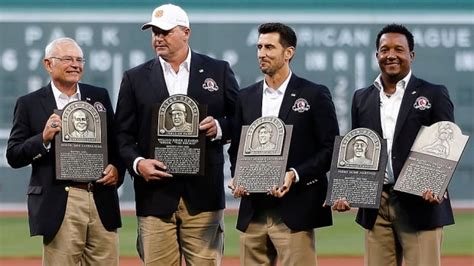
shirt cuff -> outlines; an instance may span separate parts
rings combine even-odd
[[[291,168],[289,169],[295,173],[295,178],[294,183],[298,183],[300,179],[297,171],[295,170],[297,169]]]
[[[142,157],[138,157],[134,160],[133,164],[133,168],[134,172],[138,175],[140,175],[140,173],[139,173],[137,168],[138,164],[139,161],[146,158]]]
[[[215,137],[212,139],[210,140],[212,141],[221,140],[222,138],[222,130],[218,120],[216,119],[214,119],[214,120],[216,124],[217,129],[217,133]]]

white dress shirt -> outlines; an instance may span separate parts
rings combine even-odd
[[[69,103],[75,101],[77,101],[81,99],[81,95],[80,91],[79,84],[76,85],[77,88],[76,93],[72,94],[74,95],[68,96],[63,93],[55,86],[53,81],[51,81],[51,84],[52,90],[56,104],[57,108],[61,110]]]
[[[179,67],[178,72],[175,72],[171,65],[163,59],[164,58],[159,57],[160,64],[161,64],[166,85],[170,96],[174,95],[179,94],[187,95],[190,74],[191,54],[191,50],[192,49],[188,48],[188,54],[185,60],[181,63]],[[217,132],[215,137],[210,141],[219,140],[222,138],[222,130],[218,121],[219,120],[214,119],[217,128]],[[133,163],[133,168],[136,174],[139,174],[137,167],[138,161],[146,158],[142,157],[137,157]]]
[[[269,87],[264,78],[263,81],[263,88],[262,109],[262,116],[273,116],[278,117],[280,108],[290,79],[292,74],[290,70],[289,75],[281,85],[276,89]]]
[[[383,138],[387,140],[387,144],[388,160],[384,180],[384,184],[394,184],[395,179],[394,176],[392,162],[392,147],[393,145],[395,128],[402,100],[408,83],[412,74],[411,70],[403,79],[397,82],[396,87],[396,91],[391,95],[387,95],[384,91],[383,84],[381,80],[381,75],[378,76],[374,82],[374,86],[379,89],[380,93],[380,115],[381,123],[383,134]]]
[[[262,108],[262,117],[267,116],[271,116],[278,117],[281,106],[287,87],[293,73],[290,71],[289,75],[281,85],[276,89],[269,87],[264,78],[263,87]],[[299,176],[297,172],[294,168],[290,168],[295,174],[295,183],[299,181]]]
[[[64,109],[64,108],[68,103],[80,100],[81,98],[80,94],[81,95],[79,87],[79,84],[76,85],[77,88],[76,93],[72,94],[74,95],[68,96],[63,93],[55,86],[53,81],[51,81],[51,85],[53,94],[56,104],[57,108],[60,110]],[[43,146],[49,151],[51,147],[51,143],[48,143],[46,146],[43,142]]]
[[[187,95],[187,91],[189,82],[190,71],[191,55],[191,49],[189,49],[188,54],[185,60],[181,63],[179,67],[178,72],[175,72],[171,65],[159,56],[159,60],[161,64],[166,85],[170,96],[178,94],[182,94]]]

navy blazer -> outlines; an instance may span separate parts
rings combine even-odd
[[[51,148],[48,152],[43,145],[42,133],[46,122],[57,107],[50,83],[47,86],[19,98],[15,107],[13,124],[7,147],[7,161],[14,168],[18,168],[31,165],[32,171],[27,192],[28,196],[28,213],[31,236],[40,235],[47,237],[53,237],[59,229],[64,217],[68,194],[65,187],[69,185],[69,181],[59,181],[55,179],[55,145],[53,140]],[[81,95],[81,100],[87,101],[92,104],[99,101],[106,109],[107,116],[108,148],[109,163],[114,165],[119,171],[119,187],[122,183],[125,170],[120,167],[121,163],[116,148],[113,124],[114,115],[108,92],[103,88],[96,87],[85,84],[79,84]],[[121,226],[119,203],[116,187],[95,184],[93,194],[97,209],[102,223],[107,230],[112,231]]]
[[[397,179],[421,126],[429,126],[440,121],[449,121],[454,122],[454,109],[447,90],[445,86],[432,84],[424,80],[419,79],[412,75],[406,88],[402,101],[395,128],[394,139],[392,149],[392,163],[395,179]],[[420,230],[427,230],[446,225],[453,224],[454,220],[449,198],[438,205],[428,203],[418,196],[400,192],[396,192],[403,210],[407,212],[411,225]],[[373,84],[369,87],[355,91],[352,103],[352,129],[362,127],[369,128],[375,131],[381,136],[383,136],[380,114],[380,91]],[[360,225],[367,229],[371,229],[375,222],[378,211],[377,209],[367,209],[361,208],[358,212],[356,220]],[[414,106],[419,97],[425,97],[431,105],[431,107],[423,110]]]
[[[293,230],[306,230],[319,227],[333,225],[330,207],[323,207],[327,188],[327,178],[326,174],[330,168],[334,139],[339,133],[339,129],[334,106],[328,87],[316,84],[292,74],[279,111],[279,117],[288,125],[293,125],[293,129],[287,165],[287,169],[294,168],[298,173],[300,180],[292,185],[289,192],[280,200],[261,193],[257,193],[242,197],[240,205],[237,226],[238,230],[245,231],[255,212],[263,201],[275,201],[278,211],[286,225]],[[262,115],[263,80],[241,91],[236,111],[234,127],[234,134],[229,151],[232,166],[231,170],[233,176],[237,156],[241,127],[245,125],[249,125]],[[309,109],[301,112],[297,111],[295,103],[306,100]]]
[[[223,133],[221,141],[211,141],[208,137],[206,143],[205,175],[194,177],[174,175],[172,179],[147,182],[141,177],[137,177],[133,169],[133,162],[138,157],[149,158],[149,153],[151,142],[151,135],[152,109],[155,104],[163,102],[169,95],[163,74],[162,68],[158,57],[125,72],[122,81],[116,111],[116,119],[118,132],[117,137],[121,156],[134,180],[136,207],[137,216],[151,216],[162,217],[171,215],[176,209],[181,196],[195,209],[203,211],[211,211],[225,208],[223,183],[224,178],[223,169],[224,160],[223,151],[223,146],[230,138],[230,127],[235,107],[238,85],[233,72],[227,62],[211,58],[207,56],[192,52],[191,57],[189,82],[187,94],[201,104],[207,105],[207,116],[213,116],[219,123]],[[206,78],[212,78],[216,83],[219,89],[211,91],[203,88]]]

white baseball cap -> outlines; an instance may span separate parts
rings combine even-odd
[[[177,26],[184,26],[189,28],[189,20],[187,15],[185,11],[181,7],[171,4],[166,4],[158,7],[153,11],[151,21],[147,23],[142,26],[142,30],[145,30],[152,26],[158,27],[163,30],[169,30]]]

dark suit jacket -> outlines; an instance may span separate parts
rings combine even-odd
[[[42,134],[46,122],[53,112],[57,108],[51,86],[49,83],[48,85],[36,91],[21,97],[17,101],[15,108],[13,124],[7,148],[7,159],[12,168],[20,168],[31,164],[32,171],[28,188],[28,212],[31,235],[43,235],[48,238],[54,236],[60,227],[64,217],[68,194],[65,188],[70,182],[55,180],[55,146],[53,140],[49,153],[43,146]],[[87,101],[92,104],[99,101],[106,108],[108,132],[109,162],[119,169],[119,185],[123,182],[124,169],[121,170],[114,137],[113,120],[113,111],[108,94],[105,89],[84,84],[79,84],[82,100]],[[121,222],[118,197],[116,187],[106,186],[95,184],[93,193],[94,198],[102,223],[107,230],[113,230],[121,226]]]
[[[189,177],[184,177],[177,175],[168,180],[147,182],[141,177],[134,178],[136,210],[138,216],[153,216],[162,217],[171,215],[176,209],[181,196],[195,209],[203,211],[211,211],[225,208],[223,184],[223,165],[224,161],[223,152],[223,146],[230,137],[230,120],[233,116],[238,85],[228,63],[192,52],[191,58],[189,82],[187,94],[201,104],[207,105],[207,114],[218,120],[222,129],[223,135],[221,141],[211,141],[207,138],[206,145],[205,176]],[[133,167],[134,160],[139,157],[149,158],[149,153],[151,138],[152,109],[155,104],[163,102],[169,95],[159,58],[155,58],[124,73],[117,104],[116,117],[120,153],[131,175],[136,176]],[[210,91],[203,88],[206,78],[211,78],[217,83],[218,89],[214,91]]]
[[[401,170],[421,126],[428,126],[440,121],[454,121],[453,106],[447,90],[444,86],[432,84],[412,76],[408,84],[403,97],[395,128],[394,139],[392,149],[392,163],[395,180],[399,175]],[[438,205],[428,203],[420,197],[405,193],[397,192],[403,209],[407,212],[411,225],[420,230],[426,230],[454,223],[452,211],[449,198]],[[380,114],[380,101],[379,90],[373,85],[366,88],[355,91],[352,104],[352,128],[364,127],[374,130],[381,136],[383,136]],[[358,212],[356,221],[365,228],[370,229],[373,227],[377,216],[378,210],[361,208]],[[415,101],[419,97],[426,97],[431,104],[431,108],[423,110],[414,108]]]
[[[334,140],[339,131],[335,110],[329,90],[324,86],[316,84],[292,74],[278,116],[288,125],[293,125],[293,130],[288,159],[287,168],[293,168],[297,171],[300,178],[299,182],[292,184],[290,190],[283,198],[279,199],[260,193],[242,197],[240,205],[237,226],[240,231],[245,231],[254,214],[265,202],[272,201],[287,226],[294,230],[307,230],[332,224],[331,209],[322,207],[325,198],[327,187],[327,178],[326,174],[330,168]],[[242,125],[249,125],[262,115],[263,80],[241,91],[239,97],[235,118],[234,136],[229,150],[232,166],[231,170],[233,176],[237,156],[240,134]],[[305,99],[309,105],[309,110],[302,112],[293,110],[296,100]]]

